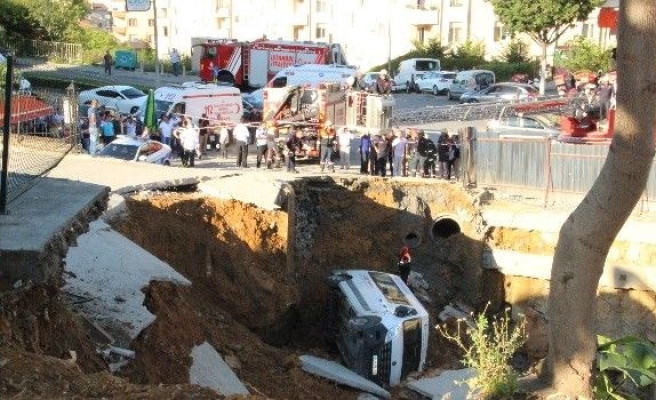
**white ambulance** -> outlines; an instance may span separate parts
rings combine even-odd
[[[240,121],[243,113],[243,107],[241,93],[238,88],[210,83],[189,82],[176,86],[167,86],[156,89],[154,93],[158,116],[162,113],[174,113],[189,116],[197,123],[204,112],[214,125],[219,122],[234,125]]]
[[[356,67],[336,64],[325,65],[319,64],[305,64],[288,67],[278,72],[271,81],[270,80],[266,87],[277,88],[292,86],[311,87],[315,88],[322,83],[332,83],[347,84],[349,77],[353,77],[357,71]]]

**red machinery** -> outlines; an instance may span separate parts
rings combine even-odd
[[[346,65],[344,54],[340,45],[305,41],[290,41],[259,39],[252,42],[242,42],[235,40],[222,39],[220,40],[210,40],[194,47],[201,47],[200,76],[202,80],[224,82],[243,87],[264,87],[269,80],[279,71],[292,65],[311,64],[335,64]]]

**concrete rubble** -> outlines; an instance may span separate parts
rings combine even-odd
[[[344,366],[336,362],[308,355],[304,355],[299,357],[302,363],[302,369],[308,373],[332,380],[338,383],[352,387],[372,394],[385,399],[391,399],[391,394],[378,385],[357,374]]]
[[[227,364],[213,346],[206,342],[193,348],[191,355],[192,355],[193,362],[190,368],[190,375],[189,382],[195,384],[215,390],[218,393],[225,396],[240,395],[248,395],[249,391]]]
[[[435,377],[421,379],[407,383],[407,388],[412,390],[431,400],[467,400],[470,387],[464,382],[472,377],[475,372],[471,369],[461,369],[459,370],[448,370]]]

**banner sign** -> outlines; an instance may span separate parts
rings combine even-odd
[[[126,0],[126,11],[130,12],[133,11],[146,11],[150,10],[151,2],[151,0]]]

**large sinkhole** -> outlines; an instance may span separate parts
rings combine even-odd
[[[370,182],[357,188],[323,182],[295,186],[294,207],[269,210],[235,200],[220,200],[200,193],[170,192],[144,192],[126,197],[127,213],[111,224],[122,234],[170,265],[193,283],[185,292],[186,301],[213,317],[202,320],[211,325],[214,317],[219,321],[233,321],[259,340],[279,348],[298,350],[322,348],[329,350],[325,340],[327,297],[326,277],[335,269],[368,269],[397,273],[398,250],[405,245],[413,250],[413,263],[429,282],[441,282],[428,290],[436,317],[441,304],[447,304],[462,285],[450,282],[451,277],[462,279],[462,272],[447,273],[459,262],[456,257],[461,253],[471,257],[481,244],[474,240],[458,242],[450,257],[444,246],[421,237],[446,238],[462,231],[454,218],[445,216],[427,220],[427,215],[440,215],[440,210],[419,209],[411,211],[391,195],[386,182]],[[428,187],[421,195],[427,196],[419,205],[429,204],[436,190]],[[221,329],[211,326],[205,330]],[[434,277],[437,272],[445,276]]]

